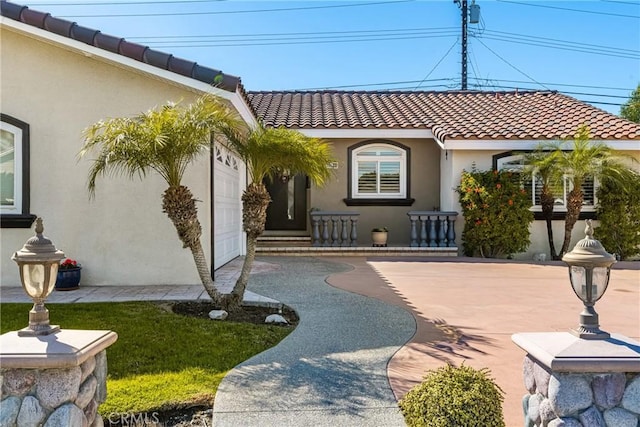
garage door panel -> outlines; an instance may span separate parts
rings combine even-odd
[[[215,270],[241,254],[242,220],[242,213],[240,193],[240,180],[239,161],[231,154],[220,147],[216,147],[216,153],[214,166],[214,265]]]

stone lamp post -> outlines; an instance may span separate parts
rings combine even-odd
[[[570,332],[581,339],[605,339],[610,338],[610,334],[599,329],[599,317],[594,308],[595,304],[605,293],[609,282],[611,266],[616,262],[615,257],[607,252],[598,240],[593,239],[593,229],[591,220],[586,220],[585,238],[579,241],[571,252],[564,255],[562,259],[569,267],[569,274],[572,287],[575,293],[583,302],[584,308],[580,316],[580,325]]]
[[[611,267],[615,262],[615,258],[605,250],[599,242],[593,238],[593,230],[590,220],[587,220],[586,237],[577,243],[574,249],[562,258],[569,267],[569,275],[573,290],[584,304],[579,326],[575,329],[565,332],[531,332],[514,334],[511,339],[527,353],[523,363],[524,385],[528,392],[523,396],[524,427],[542,426],[551,427],[574,427],[597,426],[640,427],[640,343],[625,336],[600,330],[598,316],[593,306],[605,293],[609,280]],[[550,315],[541,311],[540,316]]]
[[[14,253],[12,258],[18,265],[22,287],[35,304],[29,313],[29,326],[17,332],[19,336],[37,336],[48,335],[60,331],[59,326],[52,326],[49,322],[49,313],[44,303],[46,299],[54,289],[60,259],[64,258],[64,253],[56,248],[52,242],[43,235],[44,228],[42,218],[36,218],[36,235],[28,240],[21,250]]]
[[[34,306],[29,315],[29,327],[18,331],[11,331],[0,335],[0,426],[80,426],[103,427],[104,423],[98,412],[98,406],[106,400],[107,360],[105,350],[117,340],[116,332],[101,330],[72,330],[50,325],[48,312],[44,305],[45,300],[54,288],[59,261],[65,256],[43,234],[42,218],[37,218],[36,223],[36,236],[29,239],[21,250],[16,252],[12,258],[18,265],[23,288],[34,301]]]

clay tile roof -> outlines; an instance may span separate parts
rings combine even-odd
[[[640,140],[640,124],[633,123],[568,96],[553,91],[501,92],[451,91],[445,92],[408,92],[400,91],[378,92],[327,91],[311,92],[250,92],[247,95],[252,107],[260,119],[268,126],[304,129],[308,128],[353,129],[371,128],[392,129],[430,129],[439,140],[552,140],[572,137],[578,126],[584,123],[590,127],[592,138],[611,140]]]
[[[47,13],[32,10],[25,6],[2,0],[0,4],[0,15],[4,17],[30,25],[107,51],[128,57],[141,62],[210,84],[214,84],[219,88],[231,92],[239,91],[244,96],[244,90],[238,77],[229,75],[217,70],[199,65],[194,62],[175,57],[169,54],[151,49],[147,46],[129,42],[124,39],[104,34],[97,30],[78,25],[77,23],[54,17]]]

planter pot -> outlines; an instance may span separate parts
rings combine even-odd
[[[373,231],[372,234],[373,247],[385,247],[387,246],[387,242],[388,232],[384,231]]]
[[[76,268],[59,270],[57,274],[57,278],[55,286],[55,290],[65,291],[78,289],[81,276],[81,266]]]

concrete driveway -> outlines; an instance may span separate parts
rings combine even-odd
[[[417,332],[410,342],[397,352],[388,365],[388,374],[394,394],[399,398],[420,381],[426,371],[451,363],[458,365],[462,363],[475,368],[487,367],[505,393],[504,412],[507,426],[521,426],[523,422],[521,399],[526,392],[522,378],[522,361],[525,353],[511,341],[511,334],[519,332],[548,332],[565,331],[577,326],[582,305],[570,287],[567,269],[561,262],[533,263],[465,258],[440,259],[436,258],[395,259],[333,258],[337,262],[345,262],[353,265],[354,271],[329,276],[328,282],[339,288],[375,298],[404,308],[412,313],[417,323]],[[612,272],[608,291],[596,306],[602,329],[640,340],[640,263],[617,263]],[[361,280],[373,268],[382,280]]]

